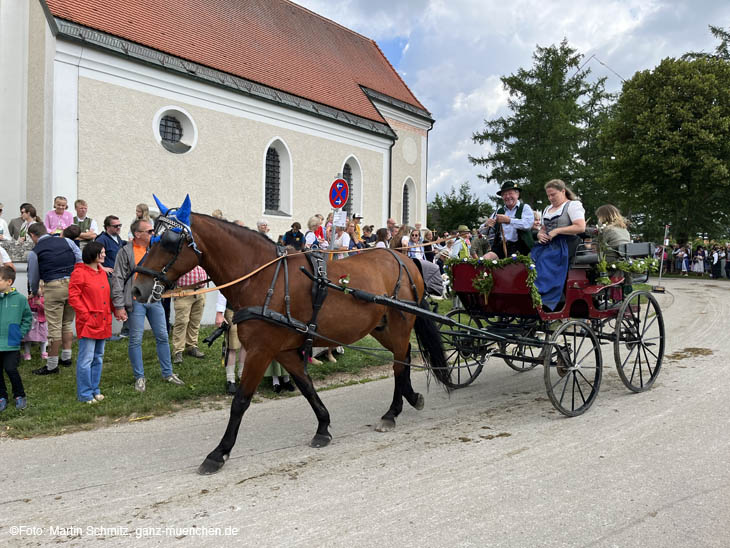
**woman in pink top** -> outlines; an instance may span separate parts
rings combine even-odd
[[[69,211],[67,211],[67,199],[61,195],[54,198],[54,210],[49,211],[45,217],[44,223],[49,234],[53,235],[61,233],[64,229],[73,224],[73,217]]]

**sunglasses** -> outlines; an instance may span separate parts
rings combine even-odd
[[[141,231],[136,231],[137,233],[141,233],[154,234],[154,229],[150,229],[145,231],[139,230]]]
[[[122,224],[116,224],[114,225],[109,225],[111,229],[112,228],[121,228],[122,226]]]

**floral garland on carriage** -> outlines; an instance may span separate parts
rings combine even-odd
[[[529,256],[514,254],[509,257],[502,259],[487,260],[470,258],[450,258],[445,261],[445,268],[451,285],[453,288],[453,266],[457,264],[470,264],[481,272],[472,279],[472,286],[487,299],[494,285],[493,270],[517,263],[525,264],[527,271],[526,285],[535,308],[542,308],[542,300],[535,283],[537,276],[537,271],[534,263]],[[599,260],[595,267],[598,274],[596,283],[600,285],[609,285],[613,283],[608,275],[609,268],[614,271],[620,271],[624,273],[642,274],[647,272],[657,272],[659,268],[659,260],[651,257],[614,261],[609,264],[606,257],[608,249],[601,235],[605,226],[598,225],[597,229],[598,243],[598,254]]]
[[[596,283],[603,285],[609,285],[612,283],[608,274],[609,268],[613,271],[619,271],[625,274],[643,274],[647,272],[658,272],[660,263],[658,259],[651,257],[640,258],[617,261],[613,261],[609,264],[607,258],[608,247],[603,236],[603,232],[607,225],[597,224],[596,229],[598,247],[597,251],[599,260],[596,266],[598,276]]]
[[[453,265],[465,263],[469,264],[481,271],[479,275],[475,276],[472,281],[472,286],[484,296],[485,300],[488,299],[494,284],[494,280],[492,272],[495,269],[500,269],[513,264],[520,263],[525,265],[527,269],[527,277],[526,282],[533,304],[537,308],[542,308],[542,300],[535,284],[537,273],[535,265],[529,256],[514,254],[504,259],[499,259],[489,260],[469,258],[460,259],[454,258],[447,259],[445,262],[445,268],[449,278],[450,284],[453,288]]]

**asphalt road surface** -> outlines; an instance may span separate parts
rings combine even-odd
[[[682,279],[667,281],[669,293],[660,297],[668,332],[667,360],[655,385],[648,393],[632,394],[623,387],[613,367],[611,346],[603,347],[606,367],[601,393],[585,415],[568,419],[555,412],[545,394],[541,367],[519,375],[494,358],[473,385],[449,395],[432,383],[427,393],[425,375],[414,373],[415,389],[427,394],[425,410],[405,409],[394,432],[378,434],[373,427],[392,399],[392,379],[321,392],[332,417],[333,444],[321,450],[307,447],[316,425],[312,413],[302,396],[262,402],[249,408],[231,458],[218,475],[202,477],[195,470],[224,433],[227,410],[188,410],[169,417],[48,438],[0,441],[0,543],[21,546],[133,545],[214,546],[315,546],[686,547],[730,547],[730,361],[730,284]]]

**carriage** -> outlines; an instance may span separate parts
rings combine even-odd
[[[602,344],[612,344],[619,375],[629,389],[638,393],[651,387],[659,372],[664,351],[664,327],[660,308],[651,293],[642,290],[626,293],[630,285],[621,274],[609,278],[596,272],[597,256],[589,250],[575,254],[567,279],[564,306],[551,312],[535,302],[536,289],[528,282],[536,274],[528,259],[515,257],[515,263],[493,270],[488,264],[468,263],[453,265],[453,288],[463,306],[442,316],[429,308],[422,274],[414,261],[393,250],[377,249],[329,263],[319,252],[290,253],[252,230],[192,211],[189,195],[179,208],[168,208],[155,197],[161,215],[156,219],[153,242],[142,265],[137,265],[131,295],[140,302],[152,303],[162,298],[182,274],[201,264],[233,309],[236,333],[246,350],[245,367],[232,404],[227,427],[221,441],[198,468],[201,474],[214,474],[222,468],[236,442],[241,421],[272,358],[287,370],[316,415],[317,429],[309,445],[322,448],[331,442],[329,412],[317,394],[306,365],[313,346],[349,345],[370,334],[393,354],[394,384],[392,401],[375,430],[386,432],[394,429],[405,402],[417,410],[424,408],[424,397],[411,386],[411,335],[414,331],[424,365],[440,383],[455,389],[473,383],[489,357],[501,358],[516,371],[528,371],[542,362],[548,395],[558,411],[571,417],[585,412],[597,397],[602,375]],[[626,258],[651,256],[650,244],[630,244],[622,250]],[[491,289],[488,295],[474,282],[491,269]]]
[[[570,264],[564,292],[564,302],[551,312],[534,301],[534,290],[528,282],[530,265],[516,261],[501,268],[490,268],[488,263],[469,261],[451,265],[453,290],[462,305],[446,313],[453,324],[442,324],[441,333],[451,370],[449,386],[457,389],[469,385],[479,376],[488,358],[500,358],[516,372],[527,372],[541,363],[544,367],[544,381],[548,396],[556,409],[567,416],[580,415],[592,405],[599,391],[603,370],[603,346],[611,346],[619,377],[627,388],[635,393],[650,389],[660,372],[665,344],[665,332],[661,309],[651,292],[643,289],[632,291],[632,285],[647,281],[648,272],[630,279],[618,271],[606,279],[598,270],[599,257],[595,252],[580,246]],[[640,261],[653,256],[653,245],[648,242],[621,245],[618,252],[627,262]],[[492,276],[491,289],[486,296],[474,282],[481,276]]]

